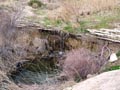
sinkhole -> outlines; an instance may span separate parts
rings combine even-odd
[[[17,84],[21,83],[24,84],[42,84],[47,82],[48,84],[48,82],[51,83],[55,83],[57,80],[56,76],[57,77],[59,75],[60,71],[59,67],[57,65],[56,59],[52,59],[54,58],[50,59],[41,59],[30,61],[24,62],[23,66],[22,64],[21,67],[17,68],[15,71],[11,72],[11,74],[9,76],[11,80],[12,80]]]

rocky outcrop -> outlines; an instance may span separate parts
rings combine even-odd
[[[102,29],[98,30],[94,29],[88,29],[89,32],[94,35],[97,36],[97,37],[102,39],[111,41],[116,42],[120,42],[120,28],[117,28],[113,29]]]
[[[120,79],[120,70],[117,70],[115,71],[106,72],[92,78],[86,80],[75,85],[71,87],[69,87],[63,90],[120,90],[120,81],[119,83]]]

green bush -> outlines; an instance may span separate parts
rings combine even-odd
[[[119,70],[120,69],[120,65],[116,65],[118,66],[112,66],[106,69],[105,71]]]
[[[41,1],[37,0],[30,0],[28,3],[28,5],[34,7],[32,8],[37,8],[42,6],[43,4]]]

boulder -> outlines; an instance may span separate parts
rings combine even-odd
[[[114,71],[106,72],[92,78],[86,80],[75,85],[71,87],[69,87],[63,90],[120,90],[120,70],[116,70]]]
[[[37,37],[36,36],[32,42],[33,43],[33,47],[37,48],[38,51],[42,53],[46,51],[48,43],[47,39],[41,39]]]
[[[114,62],[118,60],[118,58],[116,54],[117,53],[112,53],[110,57],[109,63],[110,62]]]

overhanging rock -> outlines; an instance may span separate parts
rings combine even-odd
[[[89,33],[97,37],[98,38],[111,41],[114,42],[119,42],[120,44],[120,28],[117,28],[113,29],[99,29],[101,30],[93,29],[86,29],[90,32]]]

